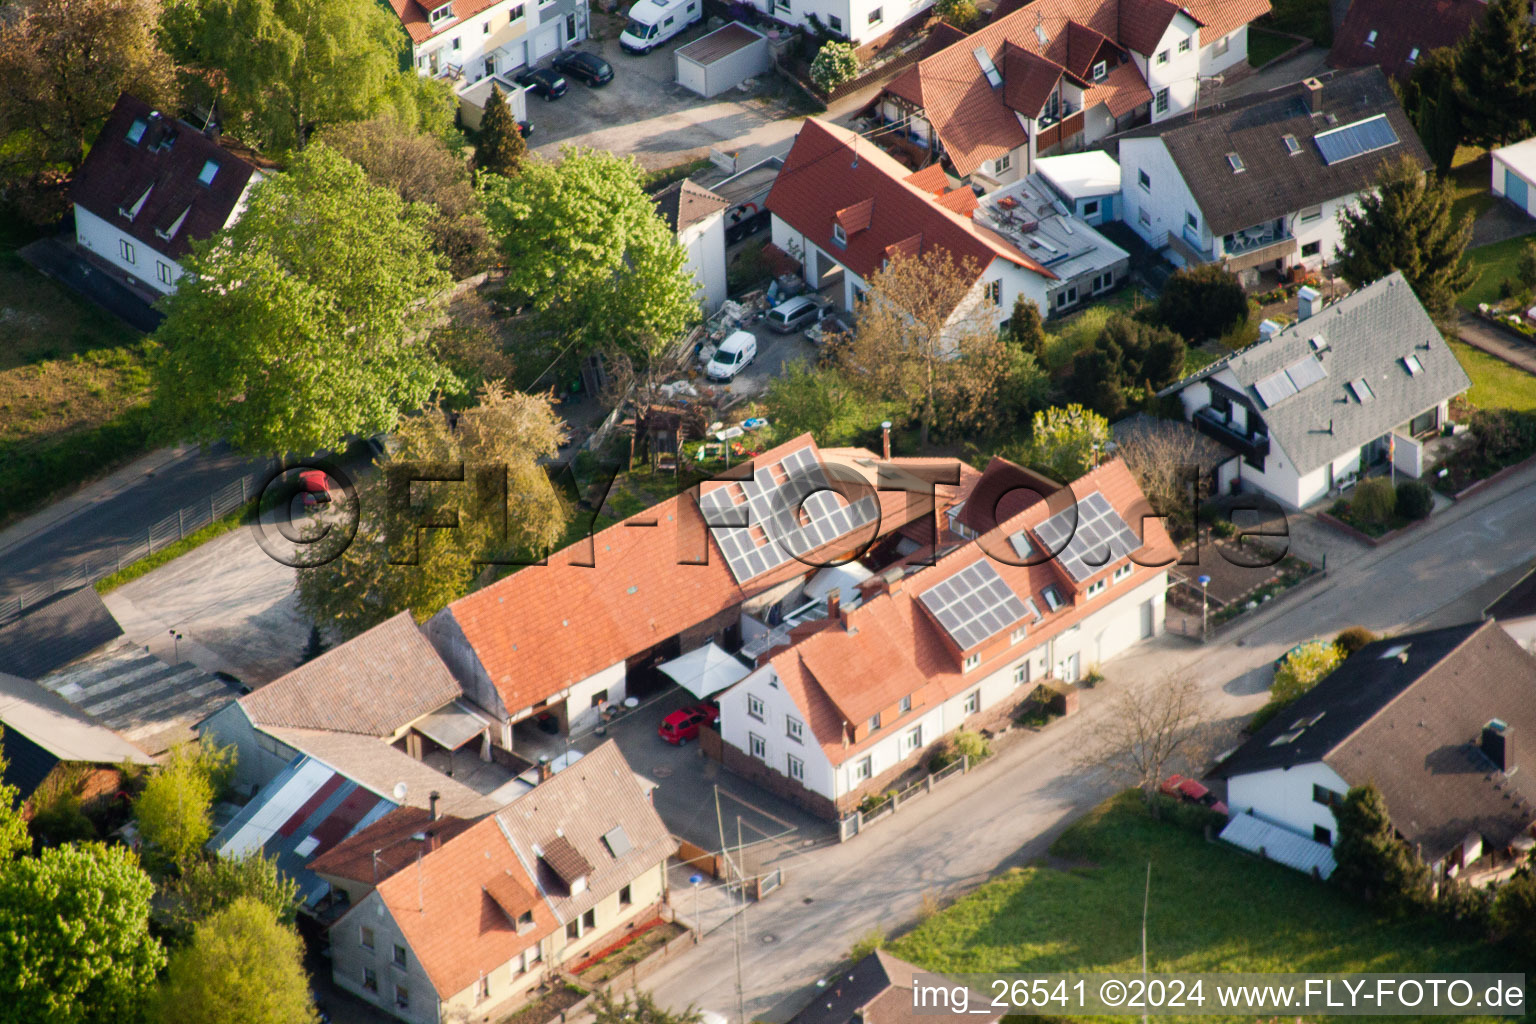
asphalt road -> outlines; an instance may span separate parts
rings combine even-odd
[[[1003,869],[1041,857],[1063,826],[1108,795],[1108,782],[1074,768],[1075,755],[1114,696],[1124,686],[1146,685],[1174,668],[1196,673],[1215,715],[1235,725],[1264,702],[1270,661],[1299,640],[1357,623],[1378,631],[1472,619],[1499,582],[1536,555],[1536,532],[1530,529],[1536,497],[1536,473],[1526,471],[1446,511],[1433,522],[1386,547],[1330,556],[1330,575],[1307,594],[1271,609],[1244,631],[1206,648],[1166,635],[1104,666],[1108,682],[1085,692],[1081,712],[1017,743],[970,774],[949,781],[847,844],[808,852],[785,865],[787,883],[778,893],[748,911],[741,957],[745,1009],[749,1020],[784,1021],[811,999],[815,980],[838,961],[860,936],[877,927],[891,933],[916,918],[925,896],[955,896]],[[666,965],[648,982],[661,1003],[679,1009],[691,1003],[736,1017],[733,930],[724,927]]]

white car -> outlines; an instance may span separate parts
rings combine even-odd
[[[716,350],[705,371],[709,380],[721,382],[728,382],[735,378],[741,371],[754,360],[757,353],[757,339],[748,331],[736,331],[726,338]]]

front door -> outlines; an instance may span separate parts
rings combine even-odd
[[[575,42],[577,38],[577,22],[576,15],[573,13],[567,15],[565,29],[566,43],[569,44]]]
[[[1074,683],[1080,678],[1080,654],[1075,653],[1059,661],[1057,675],[1063,682]]]
[[[1155,633],[1155,612],[1154,599],[1148,599],[1142,603],[1140,610],[1141,616],[1141,639],[1150,639]]]

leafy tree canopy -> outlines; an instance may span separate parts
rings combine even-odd
[[[1336,869],[1330,880],[1363,898],[1401,912],[1421,905],[1428,899],[1428,872],[1393,829],[1384,797],[1376,787],[1369,785],[1352,788],[1334,811],[1338,834],[1333,850]]]
[[[876,429],[879,423],[895,415],[895,405],[870,398],[850,382],[841,371],[833,367],[817,368],[796,360],[770,379],[765,400],[766,414],[778,437],[789,438],[809,430],[823,446],[852,446]]]
[[[316,1019],[307,976],[303,966],[303,945],[296,931],[278,921],[269,907],[257,900],[243,895],[196,926],[190,944],[172,957],[160,998],[159,1020],[167,1024],[196,1020],[200,1024],[309,1024]]]
[[[0,865],[14,857],[30,850],[31,844],[26,821],[21,817],[22,801],[17,787],[0,781]],[[0,780],[5,777],[8,761],[0,751]],[[3,736],[3,727],[0,727],[0,736]]]
[[[1168,328],[1143,323],[1117,313],[1109,318],[1093,346],[1076,354],[1064,389],[1069,397],[1110,419],[1116,419],[1128,409],[1135,393],[1145,388],[1156,391],[1178,379],[1185,363],[1186,347],[1184,339]]]
[[[184,743],[172,748],[162,759],[159,769],[149,776],[144,788],[134,803],[134,813],[144,842],[177,864],[187,864],[198,854],[212,834],[212,804],[226,784],[233,767],[234,748],[219,748],[198,743]]]
[[[173,930],[184,937],[189,937],[196,926],[212,917],[238,899],[253,900],[266,908],[283,925],[293,925],[300,900],[297,883],[279,872],[275,856],[267,859],[258,848],[242,857],[211,856],[194,859],[185,868],[173,891],[168,917]]]
[[[1034,413],[1028,460],[1064,484],[1074,481],[1092,469],[1097,453],[1103,453],[1110,436],[1108,421],[1102,416],[1075,403],[1064,407],[1054,407]]]
[[[431,211],[418,204],[406,205],[393,189],[369,184],[362,169],[322,143],[308,148],[288,169],[255,187],[245,216],[186,259],[191,274],[166,302],[166,319],[154,337],[166,351],[155,372],[157,405],[172,432],[197,440],[227,439],[241,451],[266,454],[307,453],[340,446],[352,435],[370,435],[393,430],[402,411],[420,408],[436,390],[458,384],[426,343],[426,333],[436,322],[448,277],[439,267],[426,226]]]
[[[1236,276],[1217,263],[1209,263],[1181,270],[1170,277],[1159,298],[1155,311],[1156,321],[1196,345],[1207,339],[1220,337],[1249,317],[1248,299]]]
[[[498,86],[493,83],[482,120],[474,157],[476,166],[479,170],[504,176],[514,176],[527,154],[527,147],[509,107]]]
[[[1340,648],[1330,641],[1318,640],[1301,646],[1290,653],[1276,670],[1271,686],[1271,701],[1289,703],[1308,691],[1336,668],[1344,656]]]

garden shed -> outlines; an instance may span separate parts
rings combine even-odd
[[[1536,137],[1508,146],[1493,150],[1491,154],[1492,172],[1492,194],[1505,198],[1530,216],[1536,217]]]
[[[768,71],[771,66],[767,36],[739,22],[732,22],[674,51],[677,83],[706,98],[711,98],[754,76]]]

